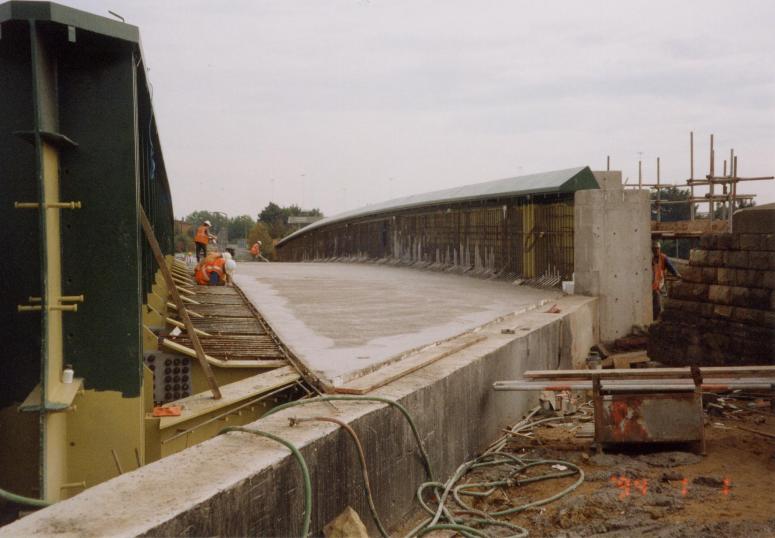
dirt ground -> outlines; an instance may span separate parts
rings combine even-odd
[[[733,537],[773,537],[775,531],[775,439],[741,430],[738,425],[775,435],[775,415],[766,410],[723,416],[706,416],[706,454],[702,456],[692,453],[687,445],[656,445],[597,455],[590,438],[581,438],[566,429],[537,426],[533,438],[513,437],[504,451],[526,458],[564,460],[577,465],[585,472],[585,480],[576,490],[552,503],[503,517],[529,530],[531,537],[651,537],[668,538],[704,536]],[[474,508],[490,512],[505,509],[550,496],[573,484],[578,475],[517,486],[499,488],[487,497],[470,501]],[[496,479],[505,472],[503,467],[476,470],[465,477],[464,482],[478,482]],[[553,471],[547,466],[533,468],[523,476],[538,475]],[[490,527],[486,532],[493,536],[507,536],[509,530]]]

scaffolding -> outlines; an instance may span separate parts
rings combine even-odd
[[[694,153],[694,131],[690,135],[690,177],[682,184],[662,183],[660,157],[656,157],[656,181],[652,183],[645,183],[643,177],[643,160],[638,160],[638,185],[625,183],[625,187],[641,190],[645,188],[655,190],[655,195],[651,202],[656,223],[662,223],[663,206],[689,204],[690,221],[707,220],[709,230],[714,230],[714,221],[721,220],[725,222],[724,231],[732,232],[732,216],[735,210],[740,208],[745,201],[752,201],[756,195],[738,193],[737,189],[738,183],[749,181],[774,180],[775,176],[740,177],[738,167],[739,161],[734,149],[730,149],[729,160],[723,160],[723,171],[721,175],[716,174],[716,151],[714,145],[714,134],[710,134],[709,159],[709,169],[704,178],[695,178]],[[689,197],[684,200],[662,200],[662,190],[673,187],[689,189]],[[697,212],[696,204],[708,204],[707,219],[702,218],[703,213]],[[708,189],[704,195],[698,196],[696,191],[698,187]],[[610,170],[610,156],[607,156],[607,169]],[[716,213],[721,207],[721,219],[717,218]],[[719,187],[721,192],[716,191]]]

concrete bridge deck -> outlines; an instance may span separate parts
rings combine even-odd
[[[381,265],[342,263],[244,263],[239,265],[236,282],[292,352],[322,379],[333,385],[338,385],[395,359],[409,351],[457,336],[506,315],[531,310],[562,296],[558,291],[516,286],[506,281],[482,280],[460,275]]]
[[[0,529],[0,536],[299,536],[304,492],[297,463],[287,449],[271,441],[242,433],[232,433],[217,437],[93,487],[77,495]],[[555,301],[558,307],[550,314],[547,307],[505,317],[480,329],[481,341],[385,385],[368,394],[401,403],[414,418],[420,437],[428,452],[436,478],[445,481],[462,462],[484,449],[506,426],[515,423],[535,402],[535,394],[492,391],[493,381],[518,378],[525,369],[566,368],[583,356],[596,340],[597,299],[568,295]],[[319,535],[324,525],[350,505],[360,514],[369,513],[356,453],[347,433],[331,423],[307,423],[291,426],[288,419],[333,416],[349,424],[363,441],[378,513],[388,528],[398,527],[417,509],[415,495],[418,484],[429,479],[419,458],[414,438],[404,418],[388,405],[376,402],[339,402],[334,407],[319,403],[288,409],[248,425],[284,438],[300,450],[309,467],[313,491],[312,512],[312,534]],[[378,535],[372,519],[364,517],[370,535]]]

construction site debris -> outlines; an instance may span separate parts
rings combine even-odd
[[[669,445],[665,452],[642,445],[620,452],[589,455],[592,448],[590,439],[566,433],[575,426],[589,424],[593,417],[590,403],[581,404],[576,416],[566,416],[535,410],[512,428],[489,449],[513,454],[520,458],[564,460],[578,466],[585,474],[584,482],[572,493],[544,506],[505,516],[506,520],[527,530],[531,536],[577,538],[592,536],[610,537],[653,536],[665,538],[712,535],[738,537],[775,535],[775,524],[770,496],[760,494],[775,486],[775,443],[767,437],[757,436],[766,428],[775,433],[775,415],[762,415],[753,412],[768,406],[775,393],[764,391],[725,392],[705,400],[706,410],[712,404],[727,409],[738,408],[735,418],[722,417],[718,423],[708,422],[706,428],[707,454],[703,456],[677,449],[683,445]],[[535,483],[528,489],[504,485],[477,499],[471,507],[484,512],[501,511],[519,502],[551,493],[563,484]],[[738,425],[761,417],[765,420],[756,431]],[[482,476],[465,476],[461,482],[482,482]],[[737,421],[738,427],[730,427],[729,420]]]
[[[181,416],[181,406],[170,405],[172,406],[155,406],[152,412],[152,416],[157,417],[166,417]]]
[[[352,507],[348,506],[342,513],[324,527],[323,532],[325,538],[369,538],[367,530],[357,513]]]
[[[613,348],[616,352],[632,351],[646,348],[648,344],[649,339],[647,335],[637,335],[633,334],[618,339],[614,341]]]

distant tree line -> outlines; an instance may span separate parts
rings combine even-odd
[[[690,189],[686,189],[678,187],[669,187],[660,189],[660,201],[686,201],[686,204],[674,203],[661,205],[660,215],[662,222],[673,222],[677,221],[690,220],[691,216],[690,204],[689,200],[690,196]],[[723,219],[727,218],[728,207],[724,207],[719,204],[714,211],[714,219]],[[738,208],[742,208],[753,207],[756,203],[752,200],[737,200]],[[657,220],[657,211],[655,203],[651,208],[651,221]],[[699,205],[694,203],[695,211],[695,219],[707,218],[707,215],[698,215],[697,212]],[[650,193],[651,200],[657,200],[657,193],[654,191]],[[707,209],[707,205],[703,204],[703,214]],[[720,193],[715,194],[725,194],[724,192]]]
[[[240,215],[233,217],[228,217],[225,213],[205,210],[197,210],[186,216],[183,220],[192,226],[184,233],[178,233],[175,237],[175,243],[177,251],[192,251],[194,247],[193,239],[197,227],[206,220],[210,221],[212,225],[211,233],[216,235],[226,227],[228,231],[229,242],[233,242],[238,239],[245,238],[249,247],[256,241],[261,241],[264,255],[270,258],[274,257],[274,243],[297,229],[297,225],[288,225],[288,216],[323,216],[318,208],[306,210],[295,204],[283,208],[272,201],[254,218],[249,215]]]

